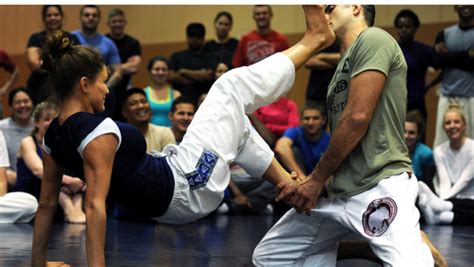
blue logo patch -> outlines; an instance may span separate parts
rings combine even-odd
[[[192,190],[197,189],[206,185],[212,173],[214,168],[217,163],[218,157],[215,153],[207,150],[204,150],[199,159],[196,165],[195,171],[190,173],[186,174],[186,177]]]

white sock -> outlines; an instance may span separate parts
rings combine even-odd
[[[438,215],[439,217],[439,222],[445,224],[451,224],[453,221],[454,217],[454,213],[451,211],[444,211]]]
[[[426,223],[431,225],[438,224],[439,222],[439,216],[436,216],[436,215],[431,208],[430,205],[420,205],[420,209],[421,209]]]
[[[418,184],[419,190],[419,194],[426,194],[427,198],[427,205],[429,205],[433,211],[433,212],[438,213],[445,211],[449,211],[452,210],[452,203],[448,201],[443,200],[433,193],[429,187],[423,182],[419,180]]]
[[[427,204],[428,198],[426,194],[424,193],[419,193],[418,198],[418,205],[421,206],[426,206]]]

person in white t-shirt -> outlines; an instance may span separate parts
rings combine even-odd
[[[458,105],[450,105],[444,116],[444,120],[443,127],[449,140],[436,147],[434,151],[434,157],[437,170],[437,175],[434,180],[434,185],[437,196],[432,192],[425,183],[419,181],[419,198],[418,203],[428,224],[451,224],[474,225],[474,140],[467,137],[466,132],[467,119],[460,109]]]

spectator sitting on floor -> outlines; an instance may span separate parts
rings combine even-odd
[[[31,134],[23,139],[17,154],[17,180],[15,190],[32,194],[38,201],[40,196],[41,183],[43,175],[42,151],[41,146],[43,138],[50,123],[58,114],[59,110],[58,106],[49,102],[42,102],[36,106],[32,115],[35,127]],[[83,193],[86,187],[84,182],[80,178],[63,175],[59,199],[59,203],[64,212],[64,221],[71,223],[86,223],[86,216],[83,210]]]
[[[266,106],[258,108],[253,114],[272,132],[274,140],[278,140],[283,134],[287,129],[298,126],[300,122],[298,108],[295,102],[285,96],[282,96],[274,102]]]
[[[151,115],[150,107],[145,91],[139,88],[131,88],[125,92],[123,105],[122,108],[122,113],[127,123],[128,123],[138,128],[145,138],[147,146],[147,153],[151,153],[153,151],[161,152],[164,147],[169,144],[176,144],[175,138],[173,133],[169,128],[155,125],[150,123]]]
[[[404,133],[405,143],[407,146],[412,163],[414,173],[418,180],[425,182],[433,190],[433,177],[436,171],[432,150],[426,145],[419,140],[424,136],[425,122],[424,118],[418,110],[413,110],[407,113],[405,121],[405,129]]]
[[[147,66],[151,84],[144,89],[151,109],[151,123],[157,125],[169,127],[171,126],[171,122],[168,116],[172,103],[177,97],[181,96],[180,92],[172,87],[172,85],[168,82],[169,72],[169,68],[168,61],[165,57],[157,55],[150,59]]]
[[[171,129],[175,137],[177,145],[181,142],[186,132],[188,127],[192,120],[196,111],[196,106],[195,102],[192,98],[185,96],[180,96],[174,100],[172,104],[171,109],[168,116],[172,123]]]
[[[323,105],[314,103],[315,104],[309,104],[301,111],[301,126],[287,129],[283,136],[277,141],[275,149],[276,153],[288,170],[297,172],[301,176],[306,176],[319,161],[322,155],[326,150],[329,144],[330,136],[325,130],[326,120],[325,108]],[[301,162],[295,154],[301,154],[304,164],[301,164]],[[296,149],[298,153],[294,153]]]
[[[437,195],[432,192],[424,182],[419,182],[419,194],[418,204],[424,216],[425,220],[428,224],[449,224],[474,225],[474,183],[472,182],[474,177],[474,141],[466,136],[466,131],[467,119],[460,109],[457,105],[450,105],[444,116],[444,129],[449,140],[435,148],[434,155],[437,172],[434,180],[434,184]]]
[[[3,132],[7,146],[8,155],[10,167],[7,171],[8,184],[11,189],[16,185],[16,155],[22,139],[29,135],[34,128],[33,122],[31,118],[33,107],[33,102],[29,90],[23,87],[14,89],[9,95],[8,104],[11,109],[11,117],[8,117],[0,121],[0,128]]]

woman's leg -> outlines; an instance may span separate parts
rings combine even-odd
[[[174,215],[166,214],[161,217],[168,218],[188,214],[194,214],[201,217],[215,209],[222,200],[223,193],[229,182],[230,177],[229,166],[245,146],[251,133],[248,124],[246,113],[251,113],[260,107],[271,103],[279,97],[287,93],[294,83],[295,70],[303,65],[305,61],[311,57],[313,53],[330,45],[334,40],[334,34],[329,28],[321,6],[304,7],[306,17],[307,31],[302,40],[294,46],[282,53],[278,53],[250,66],[234,69],[226,73],[217,80],[211,88],[206,98],[195,115],[179,147],[166,149],[169,156],[168,161],[177,176],[185,179],[189,184],[192,194],[187,195],[176,210],[184,210]],[[268,151],[268,147],[258,145],[258,151],[254,151],[251,155],[252,164],[247,165],[247,169],[253,170],[261,176],[272,166],[276,167],[276,172],[272,172],[272,179],[290,179],[288,174],[276,164],[271,164],[273,160],[273,153]],[[258,155],[265,155],[261,159]],[[186,188],[178,190],[186,191]]]

